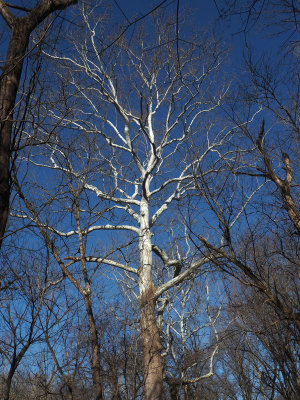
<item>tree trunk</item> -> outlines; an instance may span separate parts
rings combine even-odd
[[[5,381],[3,395],[3,400],[9,400],[10,394],[11,385],[13,376],[13,372],[11,375],[10,372],[6,380]]]
[[[170,399],[173,400],[180,400],[180,396],[179,391],[181,383],[180,381],[179,381],[175,378],[168,378],[167,381],[167,383],[169,387],[169,391]]]
[[[71,386],[67,383],[65,383],[67,387],[67,392],[65,396],[63,392],[64,386],[61,387],[59,392],[62,399],[62,400],[66,399],[67,400],[73,400],[73,391]]]
[[[13,112],[21,75],[24,58],[28,44],[29,34],[25,26],[17,20],[13,27],[8,49],[6,60],[0,80],[0,248],[2,242],[6,227],[9,209],[10,183],[10,166],[11,144],[11,135],[13,123]]]
[[[10,28],[11,34],[6,59],[0,79],[0,247],[1,247],[6,227],[9,210],[10,184],[10,168],[11,144],[11,138],[13,123],[13,114],[22,71],[24,59],[25,58],[29,39],[31,32],[48,16],[56,10],[61,10],[78,1],[76,0],[55,0],[51,1],[41,0],[24,18],[16,18],[9,10],[6,4],[1,0],[0,3],[0,13]]]
[[[152,277],[152,255],[151,234],[149,228],[149,209],[148,202],[144,199],[141,205],[141,217],[140,227],[141,231],[139,240],[140,252],[140,266],[139,275],[140,279],[139,283],[140,291],[140,314],[141,336],[143,351],[143,360],[144,390],[145,400],[161,400],[165,398],[164,395],[163,382],[164,378],[163,369],[163,363],[161,353],[162,346],[161,345],[159,331],[156,322],[155,314],[154,287]]]
[[[91,339],[92,354],[90,358],[91,362],[92,378],[93,382],[94,394],[94,400],[102,400],[103,398],[102,388],[101,381],[100,355],[100,350],[99,345],[98,334],[95,320],[93,314],[91,303],[91,298],[89,293],[85,298],[85,303],[86,309],[88,316]]]

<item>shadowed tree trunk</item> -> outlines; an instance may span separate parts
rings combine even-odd
[[[94,316],[92,308],[92,302],[90,292],[84,297],[85,305],[88,317],[90,333],[91,337],[91,355],[90,359],[92,374],[93,385],[94,391],[94,400],[102,400],[103,398],[101,381],[100,352],[98,336],[98,333]]]
[[[10,185],[10,169],[11,139],[13,124],[13,114],[24,61],[31,32],[48,16],[55,11],[63,9],[72,4],[77,3],[77,0],[56,0],[50,1],[44,0],[40,1],[36,7],[29,11],[25,17],[18,18],[13,15],[4,1],[0,0],[0,13],[11,30],[11,34],[6,59],[0,79],[0,247],[1,247],[6,227],[9,209]]]

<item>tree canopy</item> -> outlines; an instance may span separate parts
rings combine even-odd
[[[157,2],[142,8],[119,1],[59,1],[10,4],[0,0],[0,13],[11,34],[3,30],[2,42],[8,49],[0,81],[1,119],[1,154],[0,217],[1,221],[0,324],[0,392],[3,399],[144,399],[148,400],[199,399],[298,399],[300,394],[299,359],[299,246],[300,224],[299,197],[299,35],[298,26],[299,10],[294,1],[212,1],[207,24],[197,17],[207,6],[182,2]]]

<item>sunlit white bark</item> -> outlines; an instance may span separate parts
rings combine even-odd
[[[90,295],[89,289],[91,276],[86,263],[105,264],[138,276],[141,317],[141,334],[144,354],[145,396],[146,400],[162,398],[163,366],[159,333],[156,322],[155,310],[156,302],[167,290],[196,275],[201,268],[220,256],[217,252],[184,263],[182,272],[155,288],[153,272],[153,252],[159,257],[165,268],[177,267],[183,261],[169,256],[161,244],[156,244],[155,230],[164,220],[174,202],[178,202],[196,191],[197,178],[206,179],[214,176],[233,159],[234,154],[229,145],[239,127],[225,123],[218,125],[211,122],[210,115],[216,112],[216,118],[222,120],[221,105],[228,92],[230,84],[223,84],[217,87],[215,81],[222,63],[222,51],[215,42],[216,51],[202,55],[197,46],[186,43],[183,50],[185,55],[179,72],[175,54],[167,39],[172,36],[171,27],[166,25],[164,34],[167,44],[158,37],[154,37],[154,44],[160,44],[150,52],[144,48],[143,39],[126,44],[125,40],[109,52],[107,60],[102,54],[97,39],[97,21],[92,21],[84,8],[83,14],[88,34],[80,43],[74,38],[72,51],[65,55],[44,53],[48,57],[61,65],[60,77],[68,77],[62,83],[65,93],[66,113],[59,108],[49,107],[47,118],[59,125],[63,132],[54,132],[47,142],[43,134],[33,140],[40,144],[37,151],[23,156],[21,160],[34,168],[43,168],[61,177],[68,189],[61,195],[59,187],[54,195],[47,188],[43,191],[54,209],[59,200],[59,207],[74,216],[76,224],[67,222],[67,217],[62,217],[62,227],[55,226],[39,216],[31,201],[25,200],[31,216],[47,243],[51,246],[50,234],[59,240],[78,238],[80,256],[65,254],[64,259],[80,263],[87,287],[83,288],[64,264],[56,249],[52,245],[52,250],[64,273],[85,297]],[[90,234],[97,231],[120,233],[126,231],[136,237],[139,251],[139,265],[134,265],[134,261],[122,262],[106,256],[88,254],[87,243],[93,242]],[[67,206],[58,196],[68,199]],[[88,199],[89,208],[82,205]],[[76,101],[72,103],[73,95]]]

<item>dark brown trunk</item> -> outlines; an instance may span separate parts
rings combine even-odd
[[[31,343],[32,334],[33,326],[34,328],[34,323],[32,323],[31,326],[31,331],[28,340],[22,348],[20,352],[18,354],[14,354],[5,384],[4,392],[3,396],[3,400],[8,400],[10,396],[10,391],[13,377],[20,363],[27,351]]]
[[[31,32],[48,16],[56,10],[61,10],[78,1],[76,0],[64,0],[48,1],[42,0],[23,18],[17,18],[11,13],[6,5],[1,2],[1,15],[9,26],[11,30],[11,36],[8,48],[6,59],[0,79],[0,247],[1,247],[6,228],[9,210],[10,184],[10,168],[11,144],[11,139],[13,123],[13,114],[22,71],[23,64]]]
[[[90,360],[91,360],[91,364],[92,376],[94,392],[94,400],[102,400],[103,398],[102,387],[101,383],[100,352],[99,342],[97,329],[92,309],[90,296],[86,296],[85,301],[86,310],[88,315],[90,333],[91,337],[91,342],[92,352]]]
[[[6,380],[5,382],[3,396],[3,400],[9,400],[10,394],[11,385],[12,381],[13,373],[11,376],[9,375]]]
[[[65,396],[63,392],[64,386],[62,387],[61,388],[59,392],[62,399],[71,400],[73,400],[73,391],[70,385],[68,384],[66,384],[67,388],[67,392]]]
[[[72,389],[68,384],[67,389],[67,396],[66,394],[67,400],[73,400],[73,393]]]
[[[13,113],[22,70],[23,62],[28,43],[29,35],[25,26],[17,19],[13,27],[5,64],[0,79],[0,247],[1,247],[6,227],[9,210],[10,182],[10,166],[11,144],[11,135],[13,123]]]
[[[177,379],[173,378],[169,378],[168,380],[167,378],[167,383],[169,387],[169,391],[170,397],[171,400],[180,400],[180,396],[179,392],[180,388],[180,383]]]

